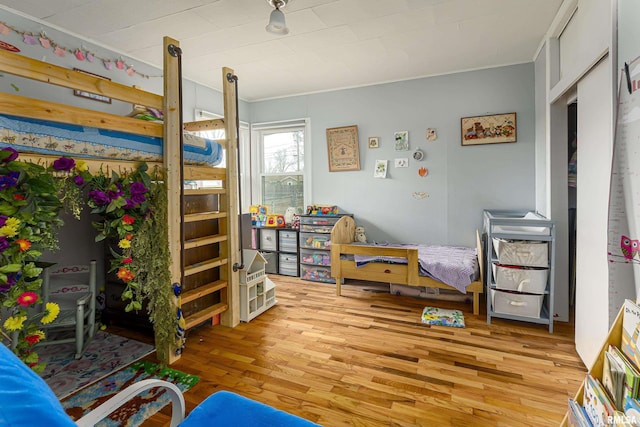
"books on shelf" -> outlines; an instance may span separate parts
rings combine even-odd
[[[609,419],[615,415],[616,411],[612,401],[611,401],[600,381],[592,376],[591,374],[587,373],[584,385],[583,405],[588,416],[591,422],[594,426],[605,426],[610,424]]]
[[[624,406],[625,397],[637,398],[640,384],[640,373],[621,351],[614,345],[609,345],[604,357],[603,368],[602,383],[612,399],[617,409],[622,410]]]
[[[568,427],[591,427],[593,426],[585,410],[585,408],[572,398],[568,398]]]
[[[636,368],[640,368],[640,354],[638,341],[640,329],[640,308],[633,300],[626,299],[623,308],[624,310],[623,321],[621,350],[635,366]]]

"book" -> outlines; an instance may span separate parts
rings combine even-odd
[[[608,349],[604,356],[602,379],[602,384],[608,393],[617,409],[622,409],[624,404],[625,391],[626,373],[623,361],[616,357],[615,353]]]
[[[592,427],[593,425],[590,421],[588,416],[583,406],[582,406],[572,398],[568,398],[568,420],[567,427]]]
[[[628,397],[625,400],[624,409],[624,413],[628,421],[633,425],[640,425],[640,401],[634,398]]]
[[[640,352],[638,348],[638,341],[640,329],[640,308],[634,301],[627,299],[624,304],[623,324],[621,350],[634,365],[637,370],[640,366]]]
[[[640,391],[640,373],[619,348],[614,345],[610,345],[608,351],[612,357],[616,358],[624,367],[625,373],[624,390],[622,404],[624,404],[624,397],[638,398]],[[623,407],[617,406],[619,410]]]
[[[604,388],[598,379],[587,373],[584,385],[583,405],[590,421],[595,426],[603,426],[610,425],[616,411],[612,401],[607,394]]]

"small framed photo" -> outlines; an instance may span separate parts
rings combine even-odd
[[[379,137],[369,137],[368,140],[368,148],[378,148],[379,146]]]
[[[398,151],[407,151],[409,150],[409,146],[408,131],[400,131],[394,133],[395,146],[395,150]]]
[[[517,138],[516,117],[516,113],[509,113],[505,114],[501,114],[461,118],[461,138],[463,146],[516,142]]]
[[[375,178],[386,178],[387,172],[387,170],[388,160],[376,160],[375,164],[374,175]]]
[[[398,158],[394,159],[394,164],[396,168],[406,168],[409,166],[409,162],[408,158]]]

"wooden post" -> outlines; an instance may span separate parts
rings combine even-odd
[[[229,309],[221,315],[221,323],[226,326],[234,327],[239,324],[240,303],[239,298],[239,271],[233,271],[233,266],[240,263],[239,219],[238,188],[238,179],[239,171],[237,165],[238,134],[237,129],[237,96],[235,83],[233,79],[229,79],[228,76],[234,76],[234,70],[224,67],[222,71],[224,111],[225,137],[227,141],[226,162],[227,177],[226,184],[227,189],[226,194],[222,199],[227,215],[226,220],[222,220],[222,226],[227,226],[227,237],[226,252],[220,255],[228,259],[228,263],[221,273],[228,282],[227,290],[221,292],[221,298],[226,297]],[[224,245],[221,250],[225,250]]]
[[[164,120],[164,146],[163,153],[166,170],[167,199],[168,207],[167,215],[168,221],[169,252],[171,261],[170,268],[171,283],[180,283],[182,267],[181,262],[181,232],[182,222],[180,209],[181,201],[180,196],[182,183],[180,173],[180,139],[181,135],[180,122],[181,115],[179,93],[179,60],[168,53],[169,44],[179,47],[179,42],[168,37],[164,37],[164,104],[163,108]],[[157,349],[158,352],[168,352],[168,363],[172,363],[180,358],[175,353],[175,348],[168,349]],[[177,308],[179,302],[175,299],[173,300]]]

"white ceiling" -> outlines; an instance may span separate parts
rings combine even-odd
[[[285,36],[276,36],[264,31],[272,7],[263,0],[3,0],[4,5],[112,48],[118,52],[162,68],[162,37],[167,35],[179,41],[183,54],[183,74],[187,78],[217,89],[221,86],[221,67],[228,66],[239,76],[239,97],[249,101],[422,77],[533,61],[535,53],[563,0],[291,0],[283,10],[290,33]]]

